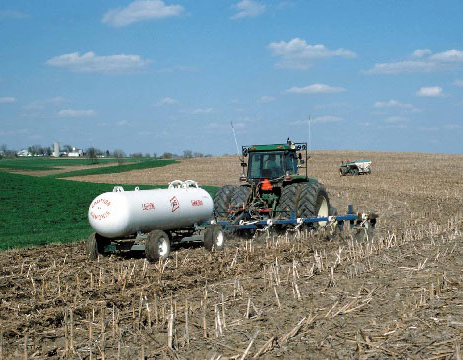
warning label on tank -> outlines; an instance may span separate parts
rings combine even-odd
[[[148,202],[150,203],[146,203],[142,204],[142,210],[147,211],[147,210],[151,210],[155,209],[155,207],[154,203]]]
[[[172,207],[172,212],[174,212],[180,208],[178,199],[177,200],[176,196],[175,196],[170,199],[171,209]]]
[[[203,204],[202,200],[191,200],[192,207],[193,206],[203,206]]]

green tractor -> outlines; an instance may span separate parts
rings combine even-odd
[[[233,225],[265,220],[269,221],[301,218],[324,217],[337,215],[336,209],[332,207],[324,185],[320,183],[315,179],[308,177],[307,162],[308,158],[307,143],[294,143],[289,140],[284,144],[242,146],[241,164],[243,172],[240,178],[241,185],[225,185],[218,190],[214,197],[214,211],[217,220],[226,221]],[[325,226],[326,222],[315,222],[308,225],[313,227]],[[248,158],[248,163],[244,162],[245,158]],[[285,224],[280,226],[285,229]]]

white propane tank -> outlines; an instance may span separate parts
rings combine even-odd
[[[108,238],[119,238],[138,232],[136,231],[148,232],[155,229],[164,230],[169,230],[187,227],[202,223],[210,219],[213,211],[213,200],[207,191],[198,187],[197,182],[190,180],[184,181],[176,180],[169,184],[168,189],[139,190],[131,191],[124,191],[121,186],[115,186],[112,192],[103,193],[94,199],[90,205],[88,215],[90,226],[99,234]]]

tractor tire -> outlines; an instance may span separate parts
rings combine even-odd
[[[169,256],[170,252],[170,240],[168,234],[161,230],[154,230],[149,233],[147,238],[145,241],[145,256],[149,262],[156,262],[160,259],[165,259]]]
[[[88,260],[92,261],[97,259],[99,255],[103,255],[105,246],[108,242],[108,240],[100,235],[98,233],[94,232],[87,238],[85,246],[87,258]]]
[[[331,205],[330,204],[329,198],[324,185],[319,183],[307,183],[302,185],[299,198],[297,209],[297,216],[305,218],[312,217],[328,217]],[[320,222],[316,223],[313,223],[313,227],[324,226],[326,225],[326,222]]]
[[[297,213],[297,207],[299,196],[300,188],[300,184],[289,184],[291,185],[284,186],[282,190],[278,206],[281,212],[282,218],[290,218],[292,212]]]
[[[229,207],[232,195],[237,186],[229,185],[225,185],[220,188],[215,194],[213,199],[214,205],[214,213],[218,219],[222,220],[226,220],[228,218],[227,214]]]
[[[224,231],[220,225],[212,225],[205,229],[204,236],[204,247],[209,251],[219,251],[223,250],[225,243]]]
[[[343,166],[341,168],[340,166],[339,173],[340,171],[340,176],[346,176],[348,174],[348,170],[347,167]]]
[[[230,203],[231,207],[235,209],[239,208],[244,207],[246,206],[248,201],[251,194],[251,188],[247,186],[239,186],[237,187],[236,187],[231,197]]]

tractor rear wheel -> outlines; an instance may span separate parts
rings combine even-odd
[[[231,197],[230,203],[231,207],[236,209],[237,208],[245,207],[251,194],[251,188],[247,186],[239,186],[235,188]]]
[[[359,170],[356,168],[351,168],[349,172],[351,176],[358,176],[359,174]]]
[[[216,193],[213,198],[214,206],[214,212],[218,219],[225,220],[228,218],[227,214],[229,207],[232,195],[234,191],[237,187],[232,185],[225,185],[220,188]]]
[[[154,230],[149,233],[147,238],[145,241],[145,256],[149,262],[155,262],[161,259],[165,259],[169,256],[170,252],[170,240],[168,235],[164,231],[160,230]]]
[[[87,238],[85,246],[87,256],[88,260],[95,260],[97,259],[99,255],[103,255],[104,251],[104,247],[108,242],[108,240],[100,235],[98,233],[94,232]]]
[[[212,225],[205,229],[204,236],[204,245],[207,251],[219,251],[223,250],[225,243],[224,231],[220,225]]]
[[[325,186],[319,183],[306,183],[308,184],[303,184],[300,193],[297,209],[297,216],[305,218],[312,217],[328,217],[330,209],[330,204],[328,195],[325,189]],[[319,222],[317,223],[313,223],[313,227],[325,226],[327,222]]]
[[[281,192],[279,203],[279,209],[282,211],[281,214],[284,218],[288,218],[291,216],[291,212],[297,213],[297,207],[299,196],[300,184],[289,184],[291,185],[284,186]]]
[[[348,172],[348,171],[347,167],[343,166],[341,166],[339,171],[341,176],[346,176]]]

